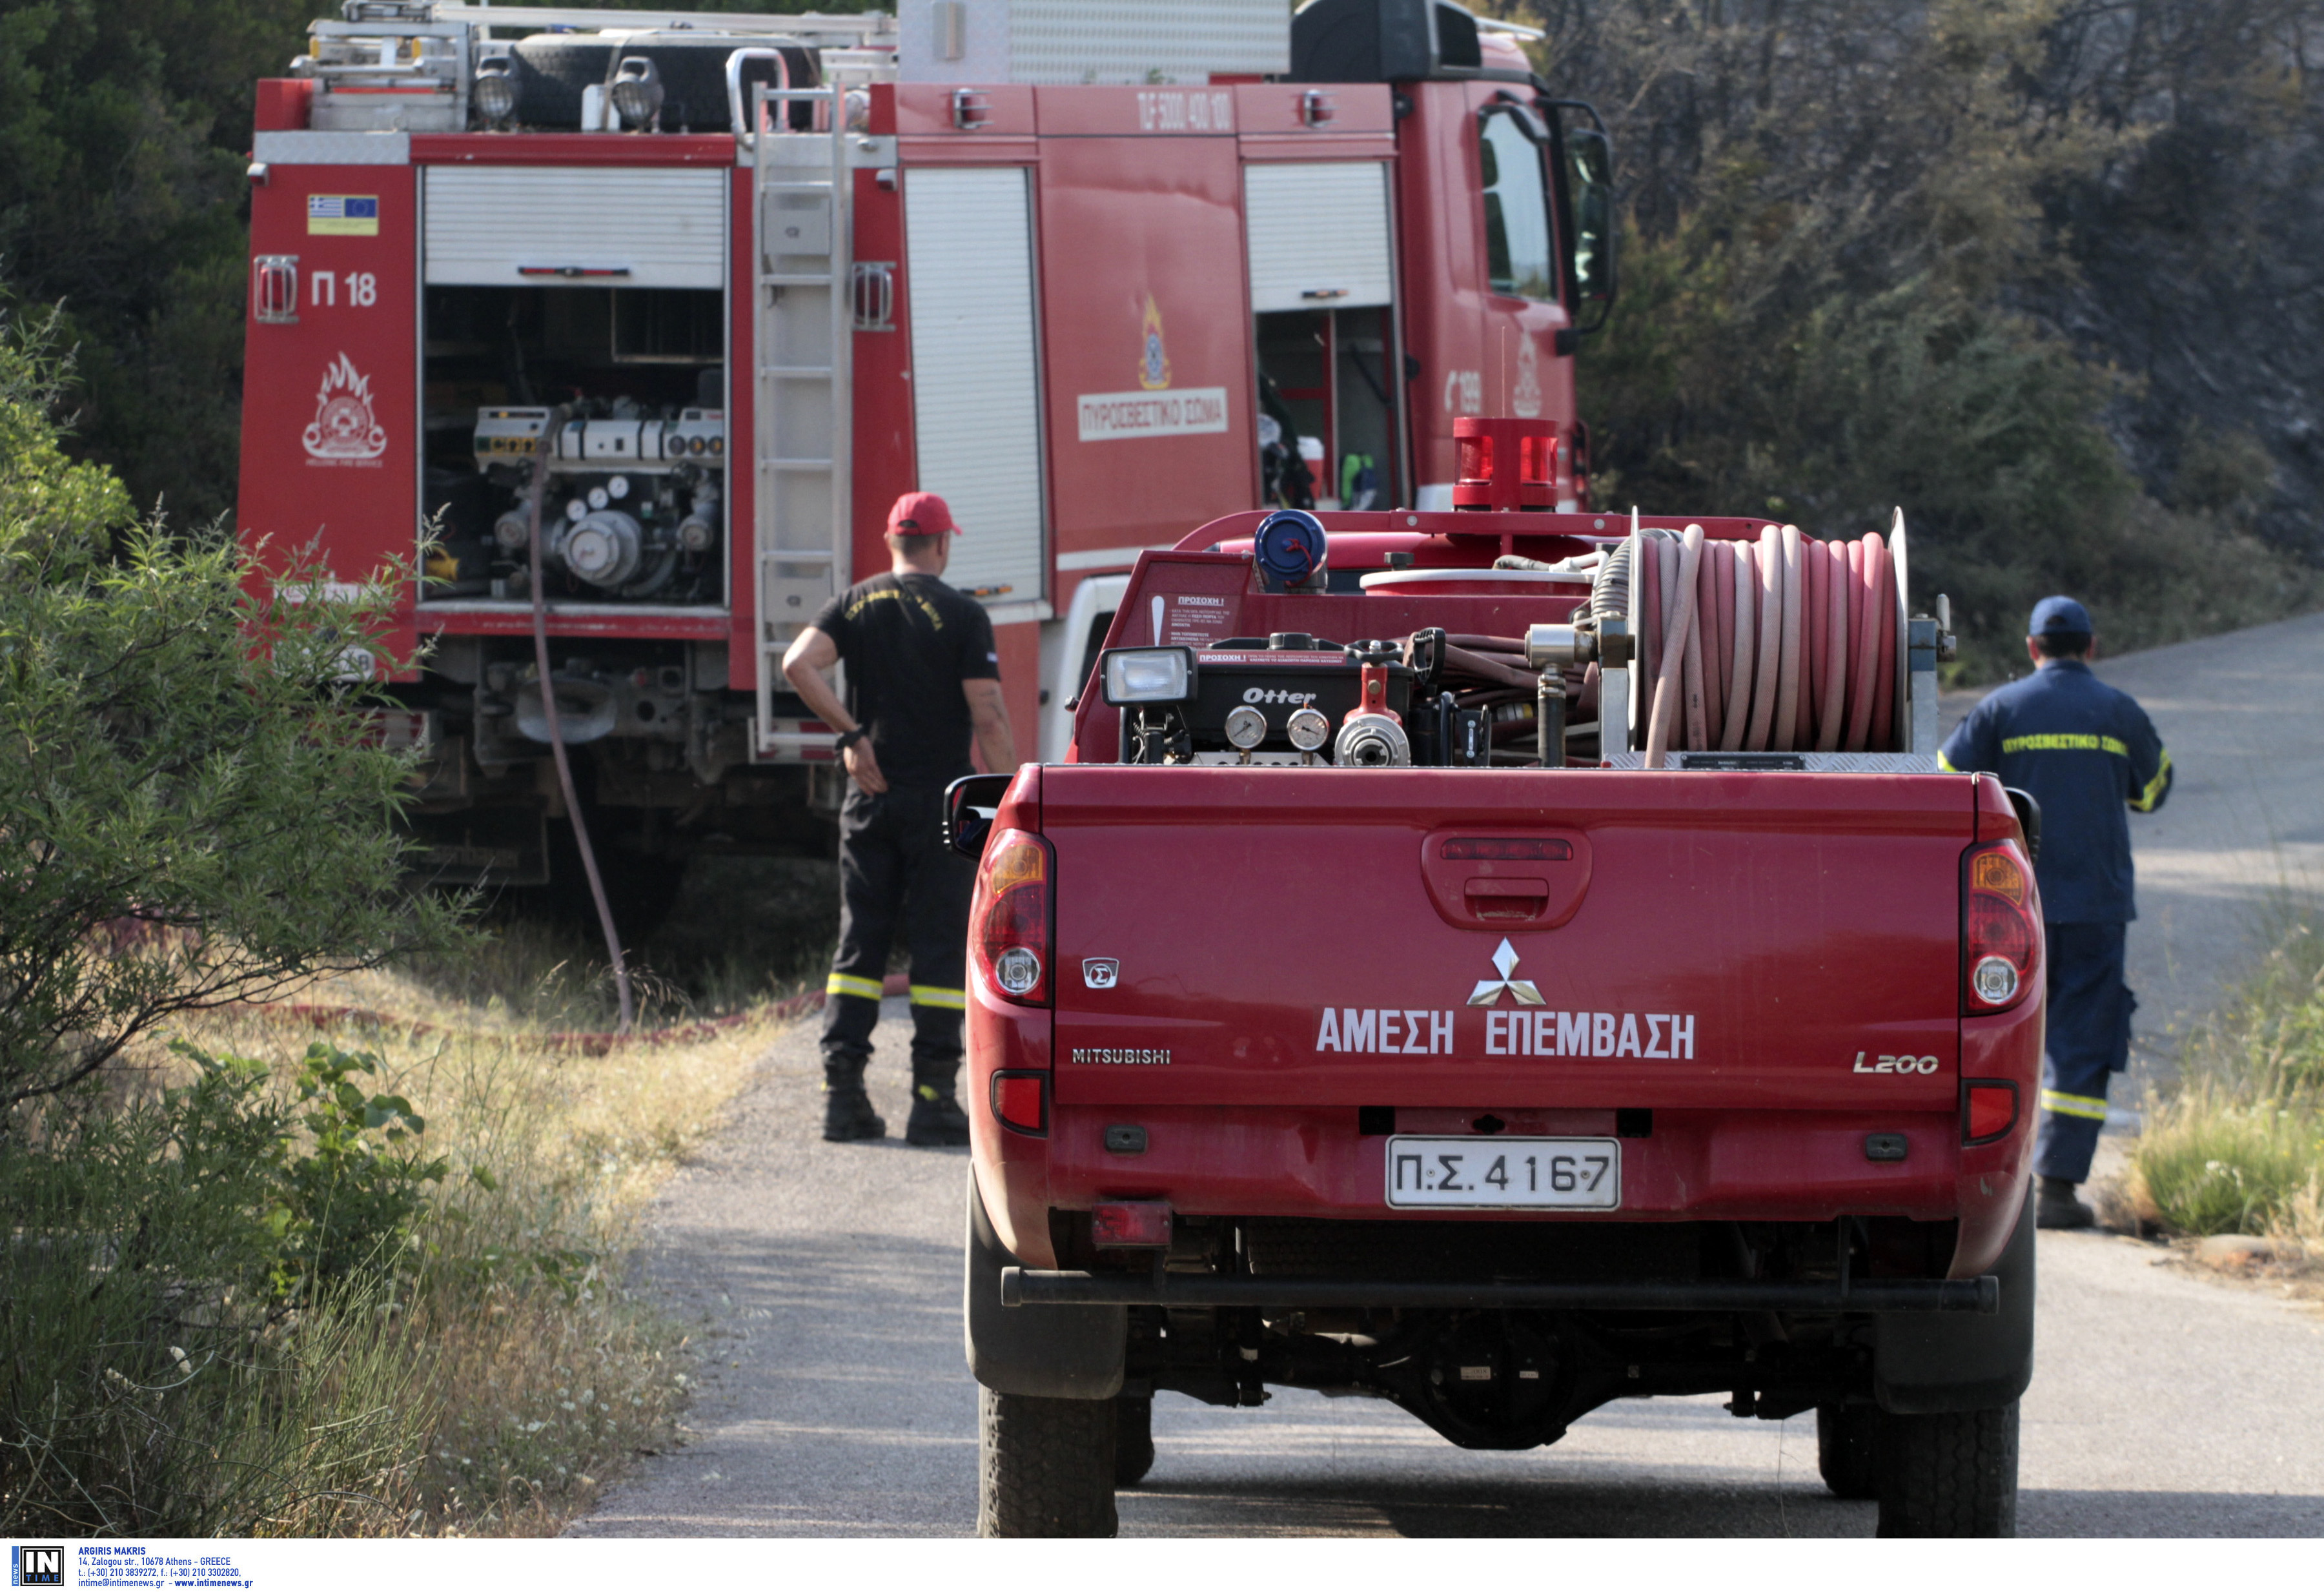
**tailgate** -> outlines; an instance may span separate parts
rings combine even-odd
[[[1055,1096],[1060,1104],[1529,1107],[1949,1108],[1957,1096],[1960,858],[1974,838],[1974,781],[1941,776],[1068,767],[1044,769],[1041,824],[1056,856]]]

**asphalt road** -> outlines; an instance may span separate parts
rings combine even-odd
[[[821,1143],[813,1024],[800,1024],[776,1042],[728,1134],[659,1201],[646,1265],[674,1311],[696,1326],[697,1393],[686,1446],[641,1465],[571,1535],[959,1534],[974,1528],[975,1394],[959,1348],[959,1233],[966,1153]],[[1385,1403],[1280,1392],[1260,1411],[1219,1411],[1167,1394],[1156,1403],[1157,1463],[1148,1481],[1119,1500],[1124,1535],[1310,1534],[1870,1535],[1873,1507],[1832,1500],[1815,1476],[1812,1416],[1778,1423],[1733,1419],[1714,1397],[1622,1403],[1586,1418],[1556,1447],[1517,1454],[1462,1452]],[[2043,1235],[2039,1371],[2024,1409],[2021,1531],[2027,1534],[2324,1535],[2324,1315],[2161,1266],[2157,1247],[2105,1235]],[[900,1062],[883,1060],[872,1081],[896,1121],[905,1109]],[[908,1023],[901,1002],[890,1001],[881,1033],[900,1039]]]
[[[965,1153],[821,1143],[812,1023],[779,1039],[726,1135],[659,1201],[645,1265],[674,1311],[696,1324],[697,1393],[686,1446],[641,1465],[572,1535],[956,1534],[973,1529],[976,1397],[958,1346],[959,1240]],[[1873,1507],[1832,1500],[1815,1476],[1812,1416],[1775,1423],[1730,1418],[1715,1397],[1620,1403],[1585,1419],[1556,1447],[1517,1455],[1462,1452],[1385,1403],[1281,1392],[1262,1410],[1221,1412],[1167,1394],[1156,1404],[1157,1465],[1145,1485],[1120,1498],[1123,1534],[1869,1535]],[[2021,1532],[2061,1535],[2324,1535],[2324,1314],[2183,1273],[2153,1247],[2105,1235],[2043,1235],[2038,1372],[2024,1407]],[[2106,662],[2101,672],[2144,702],[2174,755],[2180,782],[2163,814],[2134,820],[2144,916],[2131,936],[2132,977],[2143,998],[2141,1072],[2168,1069],[2171,1036],[2248,957],[2270,905],[2324,873],[2324,616]],[[900,1128],[906,1014],[890,1001],[872,1083]]]

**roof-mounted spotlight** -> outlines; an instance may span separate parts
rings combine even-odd
[[[613,106],[626,127],[635,132],[650,126],[657,131],[666,93],[655,62],[649,57],[629,57],[622,60],[611,87]]]
[[[513,73],[513,58],[506,53],[484,57],[478,64],[471,87],[471,102],[479,116],[491,128],[503,128],[514,114],[519,97]]]

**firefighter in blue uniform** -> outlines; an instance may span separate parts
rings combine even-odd
[[[2106,1112],[2109,1077],[2126,1067],[2135,999],[2123,977],[2126,923],[2135,916],[2133,864],[2126,810],[2150,814],[2163,805],[2172,785],[2172,763],[2144,712],[2131,697],[2098,680],[2088,667],[2096,641],[2088,612],[2071,597],[2052,596],[2035,605],[2029,626],[2028,652],[2036,672],[1992,692],[1957,728],[1940,753],[1940,766],[1953,772],[1995,772],[2005,785],[2027,790],[2041,805],[2042,834],[2036,873],[2046,930],[2047,1034],[2034,1171],[2042,1181],[2035,1219],[2041,1228],[2088,1228],[2095,1218],[2074,1191],[2087,1178]]]

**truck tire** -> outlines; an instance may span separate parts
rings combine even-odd
[[[1117,1488],[1134,1486],[1149,1472],[1156,1456],[1151,1427],[1152,1398],[1124,1395],[1115,1400],[1114,1480]]]
[[[980,1438],[979,1536],[987,1537],[1111,1537],[1118,1532],[1114,1502],[1116,1401],[1041,1398],[1005,1394],[980,1387]]]
[[[2015,1401],[2000,1407],[1954,1413],[1910,1415],[1883,1414],[1878,1424],[1879,1507],[1877,1534],[1883,1537],[2010,1537],[2015,1535],[2019,1450],[2019,1404]]]
[[[1877,1431],[1881,1412],[1870,1405],[1823,1404],[1816,1408],[1819,1470],[1830,1491],[1839,1498],[1867,1501],[1877,1495]]]

